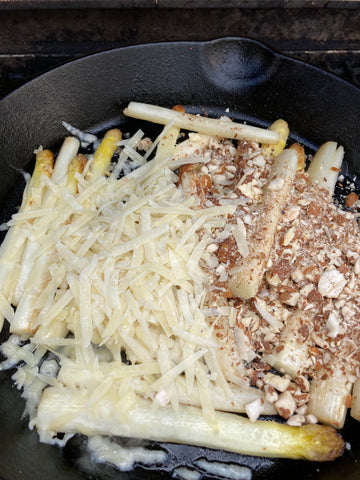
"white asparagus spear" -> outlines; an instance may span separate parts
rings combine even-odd
[[[360,379],[357,379],[354,384],[352,393],[352,397],[351,416],[357,420],[360,421]]]
[[[10,324],[11,323],[14,317],[15,312],[14,311],[13,307],[11,305],[1,292],[0,294],[0,332],[1,332],[3,325],[4,319],[8,320]]]
[[[281,333],[280,344],[282,348],[278,353],[273,352],[273,353],[265,357],[266,361],[281,373],[287,373],[293,378],[301,374],[302,369],[304,366],[304,362],[308,357],[308,353],[311,324],[305,312],[301,311],[298,311],[289,317],[286,324]]]
[[[76,176],[77,173],[81,173],[84,169],[87,162],[87,158],[82,154],[80,153],[71,161],[68,168],[68,172],[67,176],[66,185],[67,190],[73,195],[76,195],[78,192],[78,182]]]
[[[332,373],[330,369],[330,365],[316,372],[316,376],[312,379],[310,391],[310,400],[308,404],[308,413],[313,414],[320,422],[338,429],[342,428],[344,424],[348,407],[348,401],[350,397],[351,389],[350,383],[339,362],[339,364],[334,361],[332,367]]]
[[[80,145],[80,143],[78,139],[74,137],[67,137],[64,141],[57,156],[56,161],[54,166],[54,170],[51,178],[54,183],[60,185],[64,185],[66,181],[68,173],[68,167],[73,158],[75,158],[78,152]]]
[[[163,162],[167,158],[172,158],[177,140],[181,129],[175,126],[171,126],[164,135],[159,142],[157,149],[155,160],[155,164],[158,162]]]
[[[334,190],[339,172],[344,158],[344,148],[341,146],[338,147],[336,142],[329,141],[320,146],[313,158],[309,167],[308,171],[310,179],[318,184],[320,188],[323,188],[327,190],[332,194]]]
[[[42,251],[43,247],[37,240],[29,241],[23,259],[22,268],[24,285],[17,285],[19,296],[18,307],[12,320],[11,325],[12,332],[20,334],[28,334],[38,327],[33,324],[38,312],[35,308],[36,299],[41,295],[42,290],[49,278],[47,270],[49,265],[50,254]],[[61,168],[65,162],[67,168],[66,179],[65,179],[67,191],[76,195],[77,187],[76,172],[81,172],[84,168],[86,161],[85,155],[79,154],[69,162],[69,157],[65,157],[65,153],[70,155],[74,154],[76,142],[71,145],[68,144],[62,154]],[[50,203],[55,204],[58,199],[56,195],[49,195],[48,199]],[[64,279],[60,276],[57,282],[59,286]],[[20,286],[22,288],[20,296]]]
[[[105,174],[110,164],[112,158],[117,148],[117,144],[121,141],[122,137],[122,132],[118,129],[114,129],[107,131],[105,135],[97,149],[96,149],[90,169],[88,173],[88,178],[92,183]]]
[[[52,228],[51,224],[45,224],[44,220],[40,219],[35,225],[38,229],[37,233],[37,238],[32,241],[29,240],[24,254],[19,278],[15,292],[15,300],[18,305],[18,308],[13,319],[11,327],[12,332],[20,334],[31,333],[33,328],[33,324],[36,317],[36,312],[33,307],[37,297],[41,294],[41,290],[45,283],[48,276],[47,270],[49,265],[50,256],[41,253],[42,245],[37,239],[47,234],[47,231]],[[82,156],[71,157],[74,153],[76,154],[79,143],[75,138],[76,142],[71,143],[67,142],[62,150],[60,158],[58,157],[55,164],[60,160],[57,178],[68,185],[74,192],[76,189],[76,182],[74,170],[83,169],[85,162]],[[103,140],[95,153],[91,171],[91,180],[94,181],[104,174],[109,165],[117,143],[121,138],[121,132],[116,129],[107,132]],[[54,206],[59,199],[50,189],[47,200]],[[61,177],[64,170],[66,173],[65,178]],[[39,258],[38,264],[34,265],[38,256]],[[34,270],[37,274],[36,279],[33,274]],[[70,162],[74,160],[74,164]]]
[[[152,401],[138,398],[135,405],[128,410],[125,415],[121,415],[121,400],[111,388],[95,403],[90,402],[91,395],[67,388],[48,387],[44,392],[38,410],[36,424],[42,441],[51,443],[54,432],[73,433],[79,432],[89,436],[99,434],[121,436],[195,445],[258,456],[299,458],[317,461],[324,461],[333,459],[342,454],[344,446],[343,440],[332,428],[319,425],[306,425],[299,427],[293,427],[271,421],[262,421],[252,422],[248,419],[231,413],[216,412],[216,428],[205,421],[201,409],[187,406],[180,406],[178,414],[169,406],[154,408]]]
[[[43,290],[50,279],[50,275],[47,268],[53,255],[53,253],[50,249],[42,252],[42,253],[38,258],[34,259],[33,267],[29,273],[28,281],[26,282],[24,290],[19,302],[10,326],[10,331],[20,335],[34,333],[33,330],[32,324],[35,319],[38,312],[33,307],[36,300]]]
[[[296,151],[288,149],[282,152],[276,159],[273,165],[271,175],[264,192],[258,223],[256,228],[255,239],[251,242],[249,255],[244,259],[242,264],[234,269],[229,284],[229,288],[232,292],[234,296],[246,299],[252,298],[256,295],[264,273],[274,241],[275,232],[280,218],[281,210],[287,198],[297,170],[298,156]]]
[[[282,119],[278,119],[270,125],[269,130],[279,133],[279,140],[277,144],[262,144],[261,146],[263,155],[266,157],[271,157],[273,158],[277,156],[284,150],[289,134],[289,128],[287,122]]]
[[[264,392],[258,389],[248,386],[240,387],[234,384],[229,383],[229,387],[231,391],[231,396],[227,396],[221,388],[212,385],[208,386],[209,393],[215,410],[220,411],[238,413],[246,413],[246,406],[255,401],[260,401],[263,407],[262,412],[263,415],[274,415],[277,413],[273,404],[265,400]],[[183,385],[177,379],[179,402],[182,404],[200,407],[200,399],[197,387],[195,386],[192,392],[188,393]]]
[[[118,381],[122,378],[131,377],[135,377],[132,382],[132,386],[137,394],[141,395],[148,390],[148,385],[141,379],[140,375],[145,375],[144,370],[148,367],[147,374],[160,373],[158,362],[149,363],[144,365],[139,364],[131,367],[125,366],[116,362],[100,363],[90,371],[89,369],[82,367],[71,362],[66,362],[59,371],[58,380],[68,387],[72,388],[89,389],[94,388],[105,378],[111,378],[113,382]],[[227,395],[222,388],[210,384],[208,387],[215,410],[242,413],[246,413],[246,405],[259,398],[263,403],[263,415],[273,415],[277,413],[273,405],[264,399],[264,393],[258,389],[250,387],[240,387],[233,384],[229,384],[230,395]],[[185,381],[184,383],[181,377],[176,379],[177,391],[180,403],[195,406],[200,406],[199,392],[195,386],[191,393],[187,392]]]
[[[156,175],[158,171],[166,166],[171,169],[174,170],[182,164],[173,159],[176,155],[177,146],[175,146],[178,136],[179,128],[170,125],[165,127],[160,135],[156,154],[154,159],[148,161],[144,164],[123,177],[117,180],[117,198],[120,200],[134,190],[139,180],[144,181],[151,176]],[[114,202],[115,198],[116,197],[112,197]],[[100,203],[104,201],[105,200],[101,200]]]
[[[135,118],[145,120],[164,125],[171,123],[176,127],[219,137],[241,140],[242,139],[259,142],[272,143],[276,144],[279,139],[279,134],[270,130],[252,126],[240,124],[226,120],[210,118],[196,115],[188,114],[182,112],[153,105],[135,102],[130,102],[128,106],[124,111],[125,115]]]
[[[18,269],[27,239],[23,232],[23,228],[21,224],[16,223],[9,230],[0,248],[0,291],[5,300],[10,304],[13,302],[13,294],[18,274]],[[43,194],[43,189],[41,185],[41,179],[44,174],[48,176],[52,175],[54,159],[52,152],[48,150],[42,150],[37,153],[34,171],[30,180],[26,187],[23,195],[22,202],[19,212],[26,212],[40,207]],[[3,326],[4,316],[0,314],[0,332]]]
[[[80,145],[79,140],[74,137],[67,137],[64,141],[61,147],[55,162],[53,172],[50,179],[56,184],[62,184],[66,181],[68,168],[70,163],[77,153]],[[19,303],[35,261],[37,251],[39,247],[39,243],[34,239],[28,239],[22,259],[19,274],[14,293],[13,301],[16,306]],[[49,224],[49,219],[47,217],[38,219],[34,222],[34,226],[33,230],[38,238],[46,234]],[[59,198],[50,189],[46,188],[44,196],[42,200],[42,206],[49,208],[54,207]]]

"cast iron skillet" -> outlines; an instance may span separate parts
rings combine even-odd
[[[164,106],[183,104],[188,111],[197,112],[207,111],[209,115],[221,115],[229,108],[228,116],[265,127],[281,116],[289,122],[293,138],[302,141],[310,150],[327,140],[339,141],[345,148],[348,167],[355,173],[360,171],[360,160],[358,154],[360,135],[360,90],[336,77],[300,62],[284,57],[258,42],[241,38],[225,38],[203,43],[167,43],[136,46],[101,53],[68,64],[43,75],[19,89],[0,102],[0,198],[3,209],[2,220],[8,219],[21,197],[22,169],[31,169],[33,160],[32,152],[39,144],[55,150],[66,133],[60,122],[64,120],[82,129],[95,132],[117,124],[124,130],[134,128],[121,114],[123,107],[131,100],[154,103]],[[168,470],[149,472],[139,468],[132,472],[120,473],[107,466],[97,467],[88,463],[83,454],[83,438],[77,437],[64,449],[38,444],[37,433],[28,431],[26,419],[21,419],[24,406],[19,393],[11,384],[9,372],[1,372],[0,378],[0,477],[4,480],[44,480],[50,478],[68,480],[93,479],[118,479],[129,480],[170,478],[173,466],[201,457],[229,462],[237,461],[254,468],[253,479],[278,479],[282,478],[328,480],[343,478],[354,480],[360,478],[360,425],[350,421],[344,432],[344,437],[352,447],[335,463],[315,464],[299,461],[256,459],[191,447],[162,445],[170,451]]]

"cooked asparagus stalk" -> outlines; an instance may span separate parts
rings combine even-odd
[[[39,327],[34,324],[38,311],[35,307],[36,300],[41,294],[49,279],[48,269],[51,256],[50,252],[44,252],[42,244],[36,239],[29,240],[24,253],[18,282],[16,286],[16,295],[14,295],[14,300],[18,306],[11,324],[11,329],[12,333],[25,334],[33,333],[35,329]],[[78,145],[78,141],[72,137],[68,137],[65,141],[59,155],[56,160],[54,172],[58,161],[60,161],[57,172],[63,171],[66,166],[66,193],[77,194],[77,187],[76,172],[83,171],[86,161],[86,156],[79,154],[71,160],[70,156],[77,152]],[[49,194],[47,199],[50,204],[55,205],[60,200],[54,195]],[[46,235],[46,231],[49,226],[36,224],[42,235]],[[62,282],[63,278],[59,278],[58,285]],[[62,176],[58,173],[58,178],[62,179]]]
[[[95,151],[93,159],[88,176],[91,182],[95,182],[98,178],[105,174],[109,167],[112,158],[116,150],[118,142],[120,142],[122,138],[122,134],[120,130],[116,129],[112,129],[107,132],[104,137],[99,146]]]
[[[229,283],[229,287],[234,296],[240,297],[244,299],[248,299],[253,297],[257,294],[269,257],[274,242],[274,238],[282,209],[287,198],[296,173],[297,168],[298,156],[296,151],[287,149],[283,151],[276,159],[273,165],[269,181],[265,189],[255,236],[251,244],[251,249],[249,255],[244,259],[242,264],[233,273]]]
[[[270,130],[232,122],[221,119],[215,119],[189,114],[174,110],[153,105],[135,102],[130,102],[128,106],[124,111],[124,114],[131,117],[149,121],[156,123],[165,125],[172,122],[175,127],[214,136],[239,140],[243,139],[251,141],[263,142],[276,144],[279,140],[279,133]]]
[[[159,136],[159,140],[155,157],[137,168],[125,176],[117,180],[117,191],[118,199],[123,198],[135,189],[140,178],[147,178],[156,175],[166,164],[168,168],[175,170],[179,166],[174,158],[176,154],[176,143],[179,132],[179,128],[170,125],[165,127]],[[117,178],[118,174],[118,169],[116,166],[111,175],[112,178]]]
[[[289,134],[289,128],[287,122],[281,119],[279,119],[270,125],[269,130],[275,132],[279,133],[279,141],[275,144],[267,144],[265,143],[261,145],[263,152],[264,156],[268,157],[269,156],[274,158],[280,154],[285,148],[286,144]]]
[[[67,175],[66,187],[71,194],[75,195],[78,191],[78,183],[76,177],[76,173],[80,173],[84,170],[87,160],[84,154],[79,154],[70,162]]]
[[[21,210],[25,209],[26,210],[30,208],[38,208],[41,204],[41,196],[38,196],[36,190],[41,187],[41,178],[43,174],[49,177],[52,175],[54,167],[54,157],[53,153],[49,150],[40,150],[36,155],[36,161],[33,173],[29,183],[25,190],[22,203]]]
[[[265,400],[264,394],[261,390],[251,387],[240,387],[234,384],[229,384],[231,391],[231,396],[227,396],[222,389],[216,386],[209,386],[208,388],[212,403],[216,411],[220,411],[238,413],[246,413],[246,406],[252,402],[260,399],[263,408],[262,413],[264,415],[275,415],[276,411],[273,404]],[[179,385],[178,381],[178,390],[179,400],[181,404],[200,407],[200,401],[198,389],[195,386],[191,393],[187,392],[184,386]]]
[[[15,224],[9,230],[0,248],[0,292],[10,304],[13,300],[13,292],[18,274],[17,270],[24,250],[27,239],[22,230],[24,228],[19,224]],[[23,212],[38,208],[41,204],[41,200],[43,195],[43,190],[41,186],[41,179],[43,175],[50,176],[53,170],[54,156],[49,150],[42,150],[37,153],[34,171],[30,180],[24,191],[22,202],[19,212]],[[1,330],[4,318],[0,315],[0,330]]]
[[[59,372],[58,380],[68,387],[72,388],[89,389],[93,388],[101,382],[103,378],[111,378],[113,382],[118,381],[122,378],[133,376],[132,386],[138,395],[148,394],[151,388],[139,375],[160,373],[157,361],[152,366],[151,362],[145,365],[138,364],[130,368],[116,362],[101,363],[91,371],[81,367],[71,362],[66,362],[61,368]],[[208,387],[215,410],[242,413],[246,413],[246,405],[259,398],[263,403],[263,415],[275,415],[276,411],[273,405],[264,399],[264,393],[258,389],[250,387],[240,387],[233,384],[229,384],[230,395],[227,395],[222,388],[210,384]],[[186,387],[185,381],[179,377],[176,380],[177,391],[180,403],[195,406],[200,406],[199,392],[195,386],[189,394]]]
[[[351,385],[346,374],[343,371],[340,364],[333,364],[331,371],[329,367],[317,371],[317,375],[313,379],[311,383],[310,394],[310,400],[308,406],[308,412],[316,416],[320,422],[338,429],[342,428],[344,424],[347,412],[351,390]]]
[[[343,161],[344,153],[344,148],[341,146],[338,147],[336,142],[331,142],[329,141],[322,145],[317,151],[312,160],[308,170],[309,175],[311,180],[319,185],[319,187],[327,190],[331,193],[333,193],[339,172]]]
[[[230,451],[249,455],[325,461],[332,460],[342,454],[344,443],[340,436],[332,428],[318,425],[306,425],[299,427],[293,427],[271,421],[262,421],[252,422],[248,419],[231,413],[216,412],[216,424],[215,428],[204,420],[201,409],[187,406],[180,406],[178,414],[170,406],[154,408],[151,401],[138,398],[135,405],[128,410],[125,416],[121,416],[121,400],[111,388],[95,403],[90,402],[90,395],[67,388],[50,387],[45,390],[40,403],[36,422],[41,440],[51,442],[48,432],[81,433],[88,435],[101,434],[149,439],[150,440],[189,444]]]
[[[158,145],[156,155],[156,162],[161,162],[165,159],[173,156],[175,146],[179,135],[180,129],[174,126],[169,128],[165,135],[163,136]]]
[[[15,298],[18,308],[12,321],[11,331],[15,333],[24,334],[33,333],[34,323],[37,313],[33,306],[36,299],[41,293],[43,287],[49,279],[48,270],[50,254],[43,253],[39,254],[39,250],[43,247],[36,239],[28,242],[23,258],[19,279],[16,288],[16,294]],[[57,177],[58,181],[63,180],[62,173],[66,172],[66,177],[65,181],[67,185],[73,193],[77,193],[77,188],[76,171],[82,171],[86,162],[86,158],[80,154],[75,159],[71,156],[77,151],[79,145],[79,141],[70,136],[70,140],[66,139],[57,159],[55,165],[58,173]],[[121,140],[121,132],[115,129],[107,132],[103,140],[94,155],[91,172],[91,180],[94,181],[106,172],[108,167],[119,140]],[[49,225],[40,220],[37,235],[46,235]],[[54,205],[58,202],[58,197],[50,192],[47,201]],[[38,263],[34,266],[37,257],[39,257]]]
[[[288,149],[293,149],[297,151],[298,155],[298,163],[297,170],[299,171],[304,170],[304,169],[306,165],[306,156],[304,146],[297,142],[288,147],[290,148]]]
[[[45,235],[50,223],[49,217],[39,218],[34,222],[33,237],[28,239],[21,263],[19,274],[14,293],[13,301],[15,305],[18,305],[23,293],[31,271],[33,267],[39,245],[37,239]],[[56,185],[66,182],[68,167],[70,163],[77,153],[80,144],[78,139],[74,137],[67,137],[64,141],[56,158],[54,165],[53,172],[51,176],[51,181]],[[49,208],[53,208],[59,199],[50,188],[46,188],[42,201],[42,206]]]
[[[13,308],[6,298],[1,294],[0,295],[0,333],[1,331],[3,326],[4,320],[5,319],[9,321],[9,323],[11,323],[13,319],[14,315],[14,310]]]
[[[10,329],[11,333],[24,334],[34,333],[33,324],[34,321],[38,312],[34,308],[34,303],[45,287],[50,280],[50,275],[48,269],[49,262],[53,255],[52,251],[49,249],[43,252],[39,257],[35,259],[22,295],[11,323]]]
[[[74,137],[67,137],[64,141],[57,156],[52,177],[51,177],[53,182],[60,185],[65,183],[67,177],[68,171],[68,167],[73,158],[77,155],[79,149],[80,143],[78,139]]]
[[[357,420],[360,421],[360,379],[357,379],[353,386],[352,397],[351,416]]]
[[[38,223],[39,227],[37,233],[37,238],[28,242],[23,258],[19,280],[16,287],[18,308],[12,321],[11,329],[12,333],[25,334],[33,333],[37,311],[34,307],[34,303],[40,294],[44,286],[49,279],[48,269],[49,263],[51,257],[50,253],[41,252],[42,246],[37,239],[40,236],[46,235],[48,230],[54,226],[45,225],[42,219]],[[91,181],[94,181],[106,172],[114,152],[117,146],[117,142],[121,140],[121,132],[116,129],[107,132],[103,140],[95,153],[91,169]],[[81,154],[74,159],[68,157],[74,153],[74,145],[68,144],[63,148],[61,156],[57,158],[56,163],[60,160],[59,172],[66,168],[67,176],[66,184],[73,193],[77,193],[77,187],[76,172],[83,170],[87,159]],[[55,194],[49,195],[48,201],[55,205],[59,199]],[[59,173],[58,178],[62,178]],[[64,221],[68,218],[64,216]]]
[[[308,359],[309,335],[311,325],[307,317],[306,313],[302,311],[298,311],[288,318],[286,325],[281,332],[280,345],[282,349],[279,348],[278,354],[274,352],[266,357],[266,360],[277,370],[282,373],[287,373],[293,378],[300,374],[304,364],[304,360]]]

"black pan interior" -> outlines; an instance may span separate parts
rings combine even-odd
[[[165,43],[123,48],[91,56],[56,69],[30,82],[0,102],[0,172],[0,195],[3,221],[13,213],[21,198],[22,170],[30,170],[33,162],[33,150],[39,145],[56,150],[66,133],[61,124],[62,120],[87,131],[98,132],[109,126],[117,125],[125,131],[135,128],[121,113],[124,106],[131,100],[153,103],[169,107],[175,104],[183,104],[188,111],[216,116],[226,114],[237,120],[264,126],[281,117],[288,121],[293,139],[303,142],[310,151],[327,140],[336,140],[345,147],[347,168],[355,174],[360,172],[358,141],[360,137],[360,90],[336,77],[315,68],[281,55],[255,41],[239,38],[226,38],[202,43]],[[201,457],[228,462],[236,462],[253,467],[253,479],[307,478],[334,480],[341,477],[351,480],[360,479],[360,456],[359,425],[349,421],[343,435],[351,447],[339,460],[330,464],[312,464],[299,461],[256,459],[191,447],[163,445],[170,453],[169,465],[161,471],[149,471],[139,468],[132,472],[118,472],[110,467],[95,467],[86,457],[83,438],[75,437],[64,450],[38,443],[37,433],[28,431],[26,419],[21,419],[23,404],[19,393],[11,384],[9,372],[0,372],[0,476],[1,480],[60,479],[68,480],[91,479],[113,479],[130,480],[170,478],[174,467]]]

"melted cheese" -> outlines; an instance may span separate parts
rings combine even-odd
[[[139,463],[146,465],[162,464],[166,461],[167,453],[162,450],[158,450],[148,449],[141,446],[136,446],[132,447],[126,446],[122,446],[107,438],[97,435],[89,437],[88,442],[88,448],[95,462],[111,464],[121,471],[128,471],[134,468],[135,465]]]
[[[214,461],[209,461],[203,458],[201,458],[195,462],[195,465],[199,467],[207,473],[215,476],[229,479],[234,480],[251,480],[252,476],[252,473],[250,468],[242,466],[235,464],[231,464]]]

